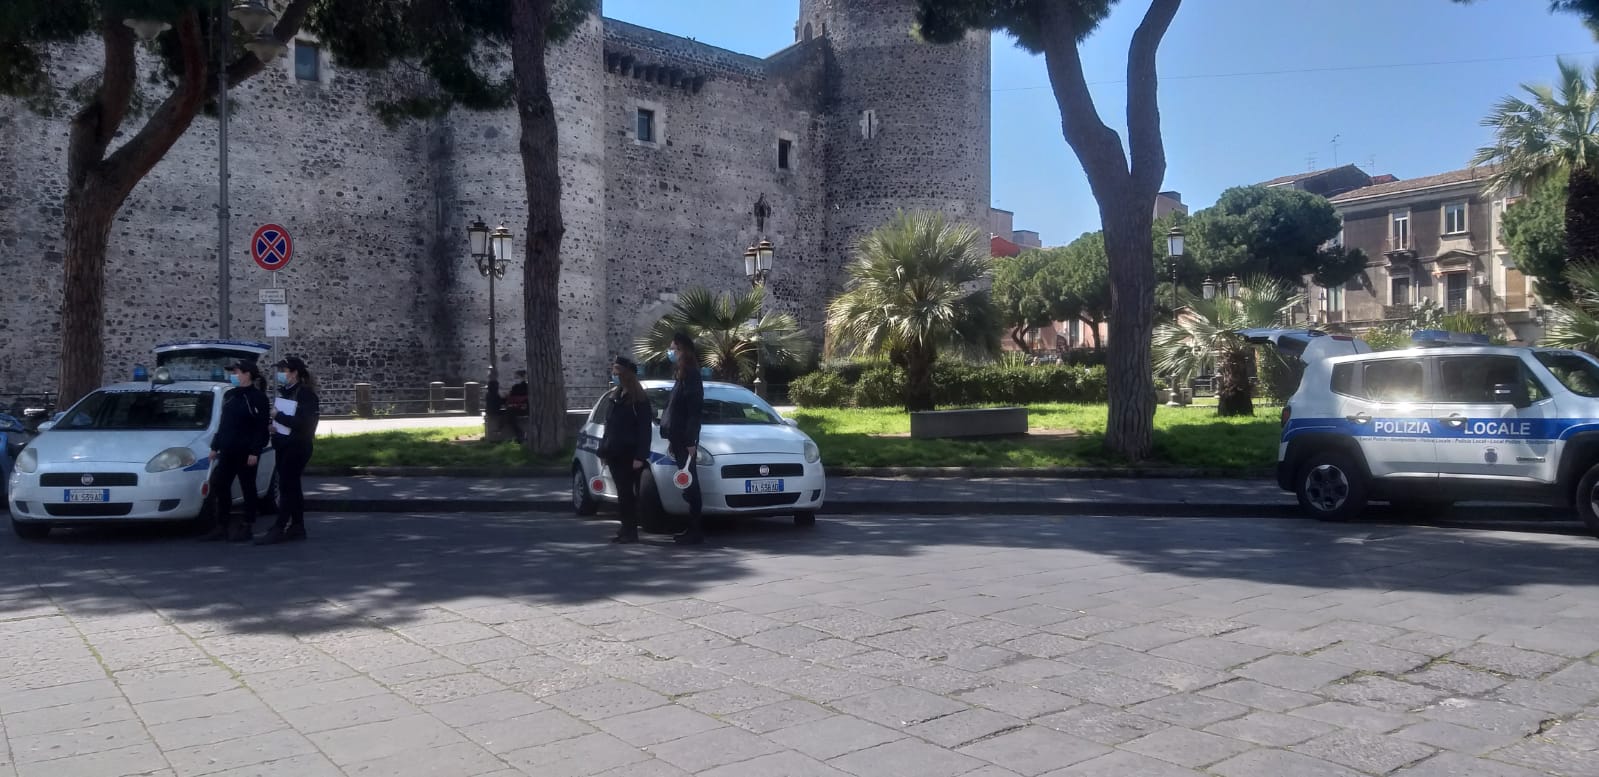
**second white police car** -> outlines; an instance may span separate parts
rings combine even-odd
[[[1599,535],[1599,360],[1578,351],[1489,345],[1485,337],[1432,330],[1414,333],[1412,349],[1374,353],[1360,340],[1297,330],[1253,330],[1240,333],[1253,342],[1270,343],[1303,359],[1306,367],[1299,388],[1283,409],[1277,473],[1280,487],[1295,493],[1304,510],[1323,520],[1346,520],[1359,514],[1370,500],[1378,500],[1416,511],[1438,510],[1465,499],[1543,503],[1573,508],[1590,529]]]

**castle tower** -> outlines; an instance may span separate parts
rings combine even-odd
[[[832,54],[829,68],[827,189],[828,243],[841,264],[849,259],[856,241],[900,211],[935,211],[978,227],[986,237],[990,191],[990,34],[975,32],[962,42],[946,45],[929,44],[913,37],[914,0],[801,0],[796,36],[803,41],[807,34],[827,40]]]

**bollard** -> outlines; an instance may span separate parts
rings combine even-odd
[[[428,405],[428,413],[438,413],[443,411],[445,406],[445,383],[438,381],[429,382]]]
[[[368,383],[355,383],[355,415],[364,418],[370,418],[375,415],[372,400],[372,385]]]
[[[478,416],[481,412],[481,408],[483,396],[482,391],[482,384],[474,381],[467,381],[464,386],[464,401],[465,413],[469,416]]]

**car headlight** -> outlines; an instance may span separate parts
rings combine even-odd
[[[714,456],[705,450],[703,446],[696,447],[695,460],[695,464],[699,466],[711,466],[714,462]]]
[[[820,453],[819,448],[812,440],[806,440],[803,448],[805,463],[816,463],[820,458]]]
[[[145,471],[152,473],[164,472],[183,468],[193,465],[196,461],[196,457],[191,449],[183,447],[173,447],[165,450],[155,456],[146,464]]]
[[[30,447],[24,449],[18,456],[15,461],[15,469],[20,472],[27,473],[32,473],[38,470],[38,457],[36,451]]]

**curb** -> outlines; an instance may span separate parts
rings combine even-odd
[[[999,478],[1073,479],[1188,479],[1273,480],[1276,474],[1270,470],[1254,470],[1159,467],[1096,468],[1091,467],[1030,468],[1014,467],[824,467],[827,477],[905,478],[909,479],[940,478],[992,479]],[[482,467],[355,466],[351,467],[309,467],[305,474],[312,477],[375,477],[518,478],[566,478],[572,471],[566,467],[528,467],[524,468]]]

